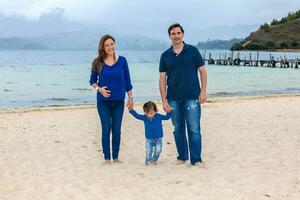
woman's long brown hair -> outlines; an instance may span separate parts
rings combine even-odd
[[[112,39],[115,44],[115,39],[111,36],[107,34],[105,35],[103,35],[99,42],[98,51],[98,56],[93,60],[92,65],[92,71],[99,73],[100,73],[104,65],[104,59],[106,56],[106,54],[104,50],[104,44],[106,40],[111,39]],[[116,61],[116,56],[114,53],[114,61]]]

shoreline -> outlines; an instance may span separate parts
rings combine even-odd
[[[95,108],[95,104],[80,104],[76,105],[58,105],[40,106],[24,108],[6,108],[0,109],[0,116],[1,114],[12,113],[19,113],[34,112],[43,111],[64,110],[77,110]],[[300,93],[294,93],[290,94],[268,94],[264,95],[244,96],[222,97],[215,97],[207,98],[207,102],[203,105],[210,104],[218,103],[233,102],[241,102],[247,100],[268,99],[273,99],[289,97],[300,97]],[[139,102],[135,102],[136,107],[137,106],[142,106],[143,102],[137,101]],[[154,100],[152,101],[160,105],[161,104],[161,100]]]
[[[250,50],[246,49],[240,50],[230,50],[230,49],[227,51],[242,52],[248,51],[251,52],[277,52],[292,53],[300,53],[300,49],[282,49],[266,50]]]

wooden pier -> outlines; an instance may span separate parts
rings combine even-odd
[[[244,57],[244,59],[240,59],[240,52],[237,52],[237,54],[235,58],[234,56],[234,52],[228,53],[221,53],[219,54],[219,58],[217,59],[212,58],[211,52],[210,54],[209,52],[208,59],[206,59],[206,53],[204,50],[203,56],[205,61],[210,65],[221,65],[242,66],[249,66],[258,67],[287,68],[293,68],[297,69],[300,68],[300,59],[298,58],[293,59],[289,59],[288,60],[286,56],[280,56],[279,58],[275,59],[274,60],[274,56],[271,55],[271,52],[269,55],[269,59],[259,59],[259,53],[258,51],[254,57],[253,57],[252,53],[249,53],[249,57],[248,58]]]

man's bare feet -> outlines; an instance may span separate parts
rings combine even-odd
[[[197,162],[193,165],[200,168],[206,168],[206,164],[205,166],[204,162]]]
[[[102,163],[102,165],[110,165],[111,163],[111,161],[109,160],[104,160]]]
[[[114,159],[113,162],[114,163],[120,164],[123,163],[122,161],[118,159]]]
[[[182,160],[176,160],[175,164],[178,165],[184,164],[186,161]]]

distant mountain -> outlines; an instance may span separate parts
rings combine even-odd
[[[234,38],[230,40],[208,40],[205,42],[200,42],[196,45],[198,49],[230,49],[234,44],[242,41],[244,39],[240,39]]]
[[[61,50],[85,50],[89,49],[93,50],[97,48],[101,35],[108,33],[115,37],[119,49],[129,49],[142,50],[163,49],[167,47],[168,45],[167,41],[163,42],[157,39],[153,39],[149,37],[141,36],[136,36],[130,33],[120,32],[119,31],[109,30],[105,27],[114,28],[109,26],[75,22],[64,19],[63,14],[65,9],[58,8],[50,13],[42,15],[39,20],[29,20],[25,18],[16,16],[6,17],[0,14],[0,49],[38,49]]]
[[[260,27],[257,31],[253,32],[241,42],[236,44],[232,46],[231,50],[282,50],[286,49],[291,50],[300,50],[300,10],[295,12],[289,13],[288,16],[284,17],[279,21],[275,20],[275,18],[271,24],[266,23],[260,26]]]
[[[169,42],[167,31],[168,24],[160,23],[156,23],[155,26],[144,25],[131,26],[130,29],[127,25],[119,24],[112,26],[109,24],[100,24],[104,21],[99,21],[99,24],[90,24],[86,22],[79,22],[67,20],[64,16],[64,9],[59,8],[47,14],[42,15],[38,20],[30,20],[19,16],[4,16],[0,14],[0,38],[17,37],[36,37],[42,35],[51,35],[61,33],[66,33],[98,29],[102,32],[114,34],[112,33],[121,33],[124,35],[135,35],[146,36],[150,38],[162,41]],[[236,25],[214,26],[204,27],[198,24],[195,24],[189,28],[185,26],[185,37],[186,41],[192,44],[196,44],[200,41],[203,42],[209,40],[207,39],[214,40],[218,39],[225,40],[229,40],[233,38],[244,38],[251,32],[255,30],[259,27],[259,24],[251,25]]]
[[[169,47],[170,43],[166,29],[169,27],[163,23],[158,23],[154,26],[144,25],[133,26],[127,27],[127,25],[119,24],[112,26],[109,24],[103,24],[105,21],[99,21],[99,24],[90,24],[86,22],[70,21],[64,17],[64,9],[58,8],[51,12],[43,15],[37,20],[32,20],[16,16],[5,16],[0,14],[0,39],[1,37],[0,49],[27,49],[29,45],[31,49],[94,49],[97,47],[99,38],[103,33],[109,33],[116,37],[119,49],[164,49]],[[209,39],[214,40],[218,39],[223,40],[229,40],[232,38],[245,38],[249,32],[256,30],[259,25],[254,25],[214,26],[204,27],[198,24],[194,24],[193,26],[185,29],[185,38],[186,42],[193,44],[200,42],[204,42]]]
[[[13,38],[0,38],[0,49],[21,49],[26,50],[24,49],[30,50],[41,49],[47,49],[47,47],[43,45],[36,42],[34,42],[30,40],[16,37],[11,37]]]
[[[60,50],[94,50],[98,47],[99,39],[104,33],[103,31],[90,30],[86,31],[80,31],[66,32],[46,35],[31,37],[20,37],[4,38],[0,38],[0,49],[37,49]],[[129,36],[117,34],[112,34],[116,39],[118,49],[135,50],[153,50],[164,49],[168,47],[168,43],[153,39],[141,36],[135,36],[129,35]]]
[[[230,40],[233,38],[244,38],[248,36],[249,32],[251,32],[255,30],[259,27],[259,24],[255,24],[251,25],[235,25],[231,26],[227,25],[228,26],[215,26],[203,28],[197,27],[194,28],[196,29],[192,31],[190,30],[186,30],[185,36],[187,37],[195,43],[201,42],[205,42],[208,40]]]

